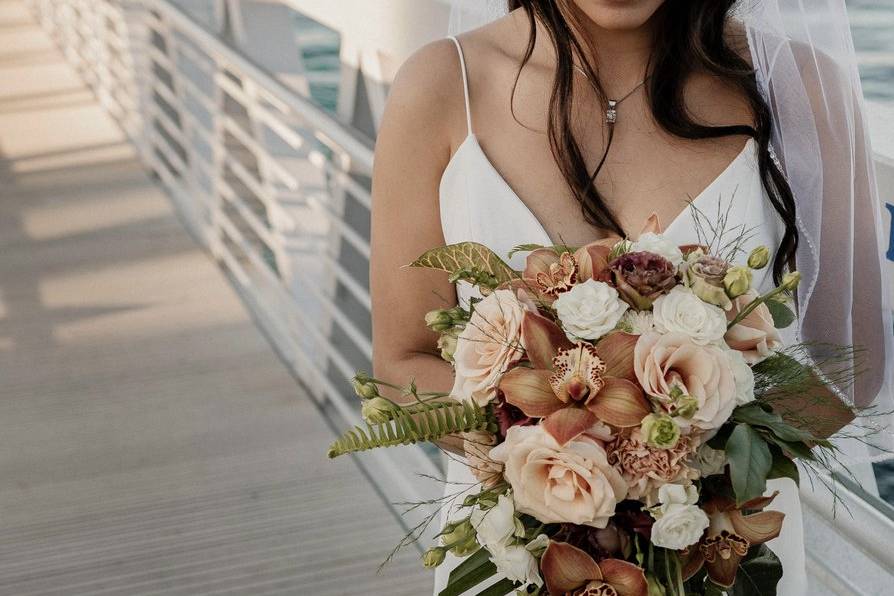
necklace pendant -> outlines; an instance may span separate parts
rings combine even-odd
[[[608,100],[608,107],[605,114],[605,119],[606,123],[611,124],[615,124],[617,121],[617,111],[616,107],[618,102],[614,100]]]

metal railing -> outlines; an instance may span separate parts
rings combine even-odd
[[[358,422],[357,403],[345,381],[356,369],[370,368],[371,352],[368,273],[370,190],[373,141],[309,99],[301,77],[286,82],[251,60],[223,33],[198,24],[188,12],[166,0],[29,0],[40,19],[95,92],[102,105],[120,121],[145,161],[174,199],[189,227],[228,271],[263,329],[318,403],[352,424]],[[803,491],[806,517],[817,524],[817,538],[828,536],[829,528],[856,553],[846,569],[824,555],[820,544],[808,544],[809,566],[815,578],[841,586],[830,591],[869,586],[853,579],[874,569],[894,570],[894,551],[879,547],[880,535],[894,533],[894,521],[848,490],[841,493],[852,512],[829,516],[829,495],[808,487]],[[441,487],[418,481],[413,472],[436,473],[437,463],[419,448],[407,448],[398,453],[373,453],[371,474],[387,478],[377,483],[387,497],[424,498]],[[894,188],[894,146],[877,158],[882,188]],[[320,20],[328,18],[326,3],[314,1]],[[226,7],[230,0],[216,0],[217,7]],[[226,11],[216,17],[226,26]]]
[[[373,142],[261,68],[220,37],[200,25],[182,8],[164,0],[31,0],[34,11],[106,109],[121,123],[145,162],[173,198],[187,226],[227,270],[264,331],[317,403],[351,425],[360,423],[358,404],[347,381],[357,369],[371,369],[370,303],[368,277],[370,188]],[[386,496],[423,500],[437,490],[415,473],[438,474],[438,460],[416,446],[389,453],[372,453],[368,470]],[[324,456],[326,445],[307,445]]]

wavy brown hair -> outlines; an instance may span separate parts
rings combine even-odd
[[[769,156],[772,123],[770,109],[760,92],[752,67],[730,43],[729,28],[730,16],[737,0],[667,0],[654,15],[656,37],[647,67],[649,75],[646,92],[651,112],[658,125],[671,134],[686,139],[705,139],[745,134],[755,140],[759,148],[759,171],[771,203],[785,224],[785,231],[773,263],[774,278],[779,282],[787,266],[792,266],[798,243],[794,198],[784,175]],[[551,150],[567,183],[580,204],[584,218],[592,225],[624,235],[624,231],[596,189],[595,180],[604,164],[611,147],[611,129],[602,156],[594,169],[586,164],[581,147],[572,133],[571,123],[574,88],[574,66],[576,62],[585,71],[603,101],[607,98],[599,82],[595,50],[574,32],[581,31],[579,11],[570,0],[508,0],[508,9],[524,9],[529,23],[529,39],[516,79],[516,84],[536,45],[538,20],[544,27],[558,59],[550,100],[548,133]],[[686,107],[685,86],[691,75],[706,72],[721,79],[737,89],[748,102],[753,116],[753,123],[719,126],[696,121]]]

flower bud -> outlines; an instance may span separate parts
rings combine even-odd
[[[469,519],[465,519],[457,523],[450,524],[444,528],[441,534],[442,544],[452,550],[455,545],[462,545],[467,542],[471,538],[474,542],[476,537],[476,532]]]
[[[434,331],[439,332],[449,331],[453,326],[453,320],[448,310],[438,309],[437,310],[429,311],[425,316],[425,322],[428,327]]]
[[[378,390],[376,384],[367,377],[359,375],[356,375],[351,382],[352,386],[356,395],[365,400],[374,398],[379,396]]]
[[[435,568],[445,561],[446,551],[443,547],[435,547],[428,549],[422,556],[423,564],[426,568]]]
[[[664,415],[649,414],[642,420],[641,427],[641,434],[647,444],[658,449],[672,449],[677,443],[681,434],[680,428],[670,416]]]
[[[784,275],[782,281],[782,287],[787,291],[791,291],[795,290],[798,286],[801,280],[801,276],[800,272],[796,271],[792,271]]]
[[[752,250],[747,259],[747,265],[752,269],[758,270],[763,268],[768,264],[770,257],[770,252],[768,247],[761,245]]]
[[[732,298],[737,297],[745,293],[751,288],[752,280],[752,271],[746,267],[736,266],[730,268],[723,280],[724,286],[728,295]]]
[[[453,362],[453,358],[457,345],[457,336],[451,333],[445,333],[440,336],[437,343],[438,349],[439,347],[441,358],[448,362]]]
[[[379,424],[387,422],[393,418],[393,414],[397,411],[397,406],[383,397],[375,397],[371,399],[364,400],[361,409],[361,414],[364,420],[371,424]]]

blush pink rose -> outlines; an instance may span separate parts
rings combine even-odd
[[[454,354],[455,380],[451,396],[459,400],[471,400],[482,406],[490,402],[496,394],[496,386],[502,374],[523,356],[524,352],[521,340],[521,325],[525,309],[511,290],[497,290],[475,305],[473,314],[458,338]]]
[[[780,335],[774,325],[772,317],[768,308],[765,304],[761,304],[741,321],[726,332],[724,339],[731,348],[741,352],[747,363],[752,366],[764,359],[773,351],[781,347],[782,343]],[[727,321],[732,321],[742,309],[758,297],[757,292],[752,289],[732,301],[732,309],[726,312]]]
[[[662,334],[650,331],[640,336],[634,349],[634,369],[638,380],[646,393],[656,399],[669,412],[682,407],[684,398],[695,399],[696,411],[689,417],[681,415],[674,418],[683,431],[688,431],[692,429],[709,430],[717,429],[728,419],[736,405],[737,386],[729,357],[723,348],[713,345],[696,345],[689,336],[681,332]]]
[[[505,441],[491,451],[491,458],[504,464],[503,476],[512,488],[516,510],[533,516],[545,523],[570,523],[604,529],[615,512],[616,504],[626,497],[627,486],[619,472],[608,463],[607,455],[602,442],[585,433],[561,446],[541,425],[531,426],[516,426],[509,429]]]

